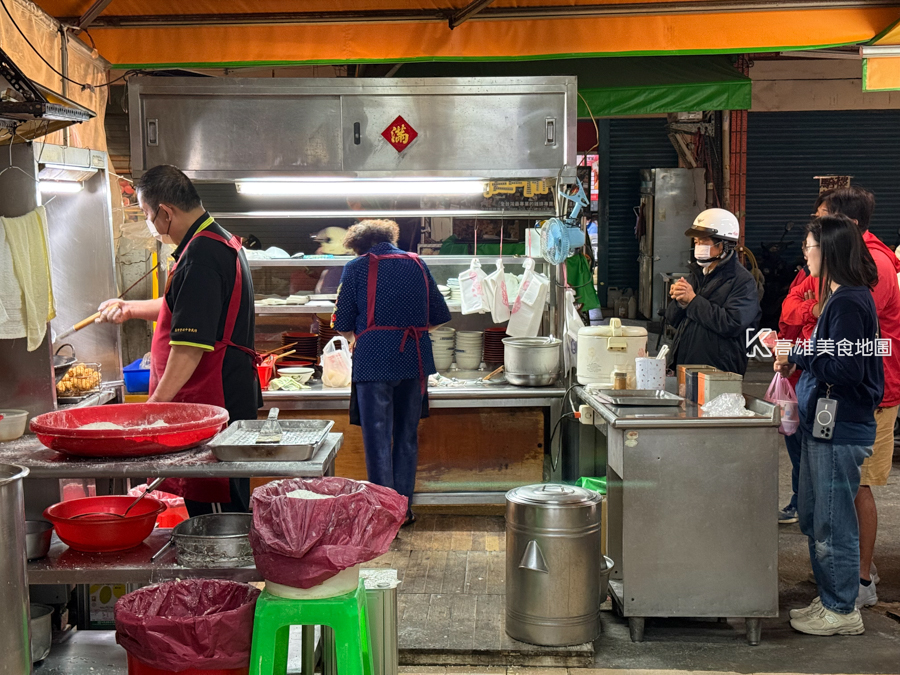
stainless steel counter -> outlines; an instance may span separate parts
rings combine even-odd
[[[777,407],[754,397],[745,397],[747,409],[755,413],[752,417],[717,417],[705,414],[698,405],[687,401],[678,406],[614,406],[607,403],[580,386],[576,390],[583,401],[591,406],[606,422],[615,428],[652,428],[737,427],[767,427],[780,425],[779,411]]]
[[[560,404],[565,391],[565,387],[519,387],[508,384],[484,384],[455,387],[428,387],[429,407],[437,408],[532,407],[542,407]],[[313,382],[308,389],[295,392],[267,391],[263,393],[264,408],[278,407],[285,410],[304,409],[342,410],[349,409],[350,388],[333,388],[325,387],[319,382]]]
[[[54,532],[52,545],[48,556],[28,563],[28,579],[30,584],[84,584],[101,582],[113,584],[125,583],[148,584],[175,579],[196,578],[215,578],[244,582],[261,581],[262,577],[254,566],[229,569],[188,568],[176,564],[175,552],[172,548],[154,563],[149,560],[169,539],[171,529],[156,529],[146,540],[137,547],[118,553],[102,553],[93,554],[74,551],[60,541]]]
[[[615,563],[609,588],[616,610],[629,619],[632,641],[642,641],[646,617],[744,617],[749,644],[759,644],[762,618],[778,616],[778,539],[777,522],[779,417],[776,406],[745,396],[747,407],[756,414],[751,417],[725,418],[704,416],[695,404],[684,403],[675,407],[616,407],[607,405],[579,387],[575,394],[595,411],[594,425],[599,452],[606,454],[608,491],[607,553]]]
[[[111,458],[70,458],[45,447],[32,435],[27,435],[15,441],[0,443],[0,463],[21,465],[30,468],[29,480],[44,478],[134,478],[143,480],[149,476],[158,476],[192,478],[199,477],[318,477],[332,473],[335,456],[343,442],[343,434],[331,433],[320,449],[310,460],[303,462],[219,462],[208,447],[203,445],[185,451],[152,457],[115,459]]]

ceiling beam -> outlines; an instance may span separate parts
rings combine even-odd
[[[844,9],[863,9],[883,7],[898,7],[900,0],[688,0],[681,2],[641,2],[568,6],[502,7],[485,7],[465,18],[474,21],[549,19],[616,16],[701,14],[729,12]],[[440,8],[431,10],[379,10],[336,12],[295,12],[238,14],[114,15],[95,16],[91,25],[98,27],[152,27],[226,25],[238,26],[255,25],[287,25],[444,22],[460,11],[455,8]],[[59,18],[64,23],[77,24],[82,18]],[[94,7],[108,4],[110,0],[96,0]],[[478,3],[471,3],[467,9]]]
[[[457,11],[449,20],[449,26],[451,30],[457,27],[492,4],[493,0],[473,0],[470,4]]]
[[[95,19],[111,4],[112,0],[95,0],[93,4],[85,11],[83,15],[73,22],[74,27],[72,32],[77,35],[94,23]]]

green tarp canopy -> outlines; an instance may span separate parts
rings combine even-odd
[[[570,75],[577,76],[579,92],[578,118],[590,118],[588,107],[595,117],[636,115],[711,110],[743,110],[751,108],[751,80],[733,67],[733,57],[726,55],[695,56],[625,57],[536,61],[492,62],[456,62],[408,63],[400,67],[394,77],[504,77]]]

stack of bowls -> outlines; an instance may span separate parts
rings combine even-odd
[[[438,285],[437,287],[440,294],[444,297],[445,301],[450,301],[451,294],[451,290],[449,286],[443,285]]]
[[[458,331],[456,337],[456,359],[457,367],[461,370],[477,370],[482,362],[484,333],[480,331]]]
[[[438,371],[448,370],[454,361],[455,337],[456,332],[454,328],[444,326],[430,332],[435,366]]]
[[[504,345],[502,340],[508,336],[505,327],[494,327],[486,330],[484,336],[484,347],[483,356],[485,364],[491,364],[496,367],[504,364]]]
[[[451,277],[447,282],[447,286],[449,289],[449,296],[445,296],[448,303],[459,304],[461,303],[461,291],[458,277]]]

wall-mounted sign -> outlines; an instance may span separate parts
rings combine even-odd
[[[399,153],[406,149],[414,140],[419,135],[416,131],[402,116],[398,116],[381,134],[390,145]]]

